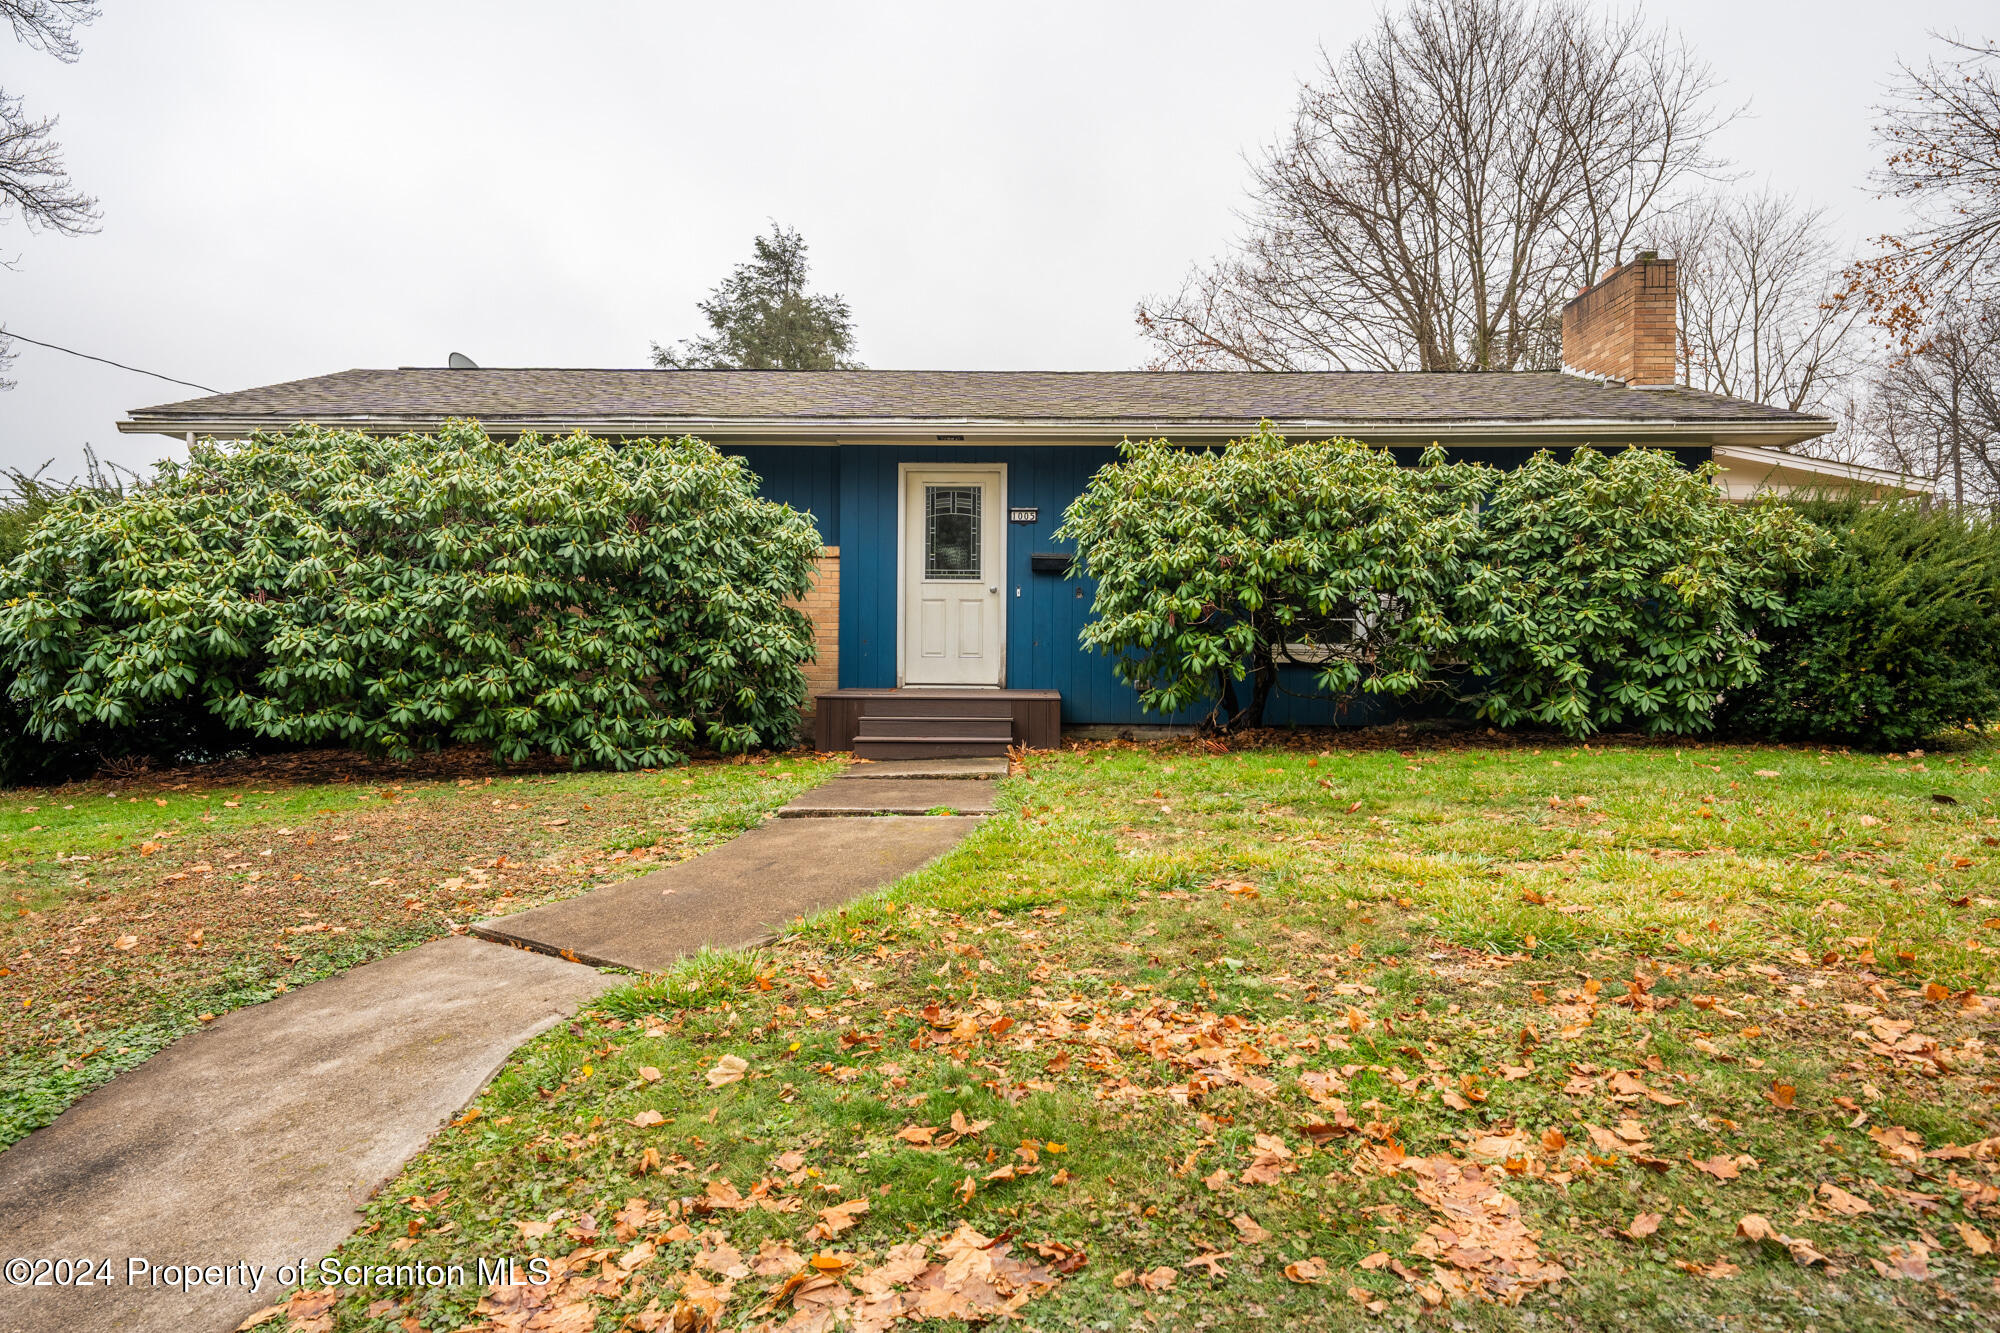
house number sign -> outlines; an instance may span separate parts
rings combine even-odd
[[[1033,524],[1037,522],[1039,517],[1039,507],[1016,507],[1009,510],[1009,521],[1014,524]]]

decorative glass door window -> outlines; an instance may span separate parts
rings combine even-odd
[[[926,485],[925,490],[925,579],[930,580],[955,580],[976,581],[981,578],[981,505],[983,487]]]

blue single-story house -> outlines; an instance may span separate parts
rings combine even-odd
[[[812,514],[825,547],[816,587],[805,604],[819,628],[821,658],[812,671],[821,745],[886,756],[1055,742],[1058,726],[1156,724],[1103,658],[1078,646],[1091,601],[1087,586],[1065,576],[1066,552],[1054,536],[1065,508],[1128,436],[1203,445],[1245,434],[1266,417],[1297,438],[1351,437],[1415,458],[1434,441],[1455,454],[1509,467],[1544,447],[1647,445],[1671,450],[1691,465],[1715,459],[1732,493],[1806,484],[1900,485],[1897,477],[1782,452],[1833,429],[1833,421],[1674,385],[1674,261],[1645,257],[1611,272],[1564,313],[1565,371],[1449,374],[1398,373],[841,371],[836,372],[429,368],[355,370],[132,411],[120,431],[228,438],[305,421],[380,433],[428,432],[450,417],[476,417],[490,433],[586,431],[608,437],[697,435],[749,463],[767,496]],[[1312,700],[1274,699],[1273,721],[1334,721]]]

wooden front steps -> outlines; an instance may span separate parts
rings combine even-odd
[[[849,689],[815,696],[816,748],[824,752],[852,750],[858,757],[881,760],[1004,757],[1012,746],[1040,749],[1054,749],[1060,740],[1060,695],[1056,691],[918,687],[902,689]]]

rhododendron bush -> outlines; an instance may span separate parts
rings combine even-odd
[[[791,602],[806,590],[820,541],[806,516],[757,497],[755,476],[701,440],[611,442],[590,437],[494,439],[473,422],[451,422],[439,434],[384,437],[310,427],[228,443],[206,442],[122,500],[65,502],[43,519],[0,581],[0,665],[33,733],[53,743],[194,704],[237,732],[281,743],[345,745],[398,757],[447,742],[485,744],[510,761],[539,751],[622,768],[670,763],[698,745],[731,752],[793,738],[813,644],[808,620]]]

